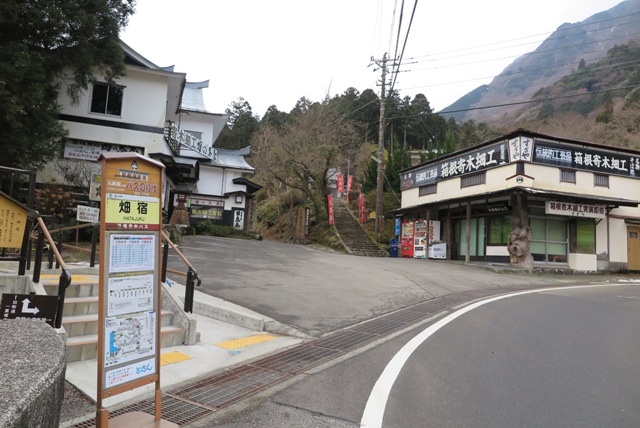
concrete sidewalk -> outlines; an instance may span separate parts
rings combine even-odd
[[[279,351],[304,341],[304,335],[286,327],[269,318],[221,299],[196,291],[194,298],[194,316],[197,321],[197,330],[200,335],[200,341],[194,346],[178,346],[161,349],[160,385],[163,391],[169,391],[174,387],[192,382],[239,364]],[[94,402],[97,397],[97,360],[67,363],[66,380]],[[103,406],[111,410],[154,396],[155,383],[103,400]],[[72,418],[63,412],[60,427],[68,427],[95,417],[95,412]],[[184,296],[184,286],[172,282],[172,289],[177,295]],[[273,331],[264,331],[265,326]],[[287,331],[294,336],[285,335]]]

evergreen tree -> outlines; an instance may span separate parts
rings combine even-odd
[[[42,1],[35,0],[4,0],[0,5],[0,82],[0,145],[2,149],[2,165],[21,168],[43,165],[56,155],[66,134],[65,130],[59,120],[58,91],[64,82],[74,103],[93,80],[95,73],[103,74],[109,82],[125,73],[124,56],[118,37],[120,29],[125,26],[128,18],[134,11],[134,0],[96,0],[81,2],[70,0]]]
[[[214,145],[218,148],[233,150],[240,149],[249,146],[254,134],[259,130],[259,121],[257,117],[253,115],[252,109],[248,101],[241,97],[237,101],[233,102],[229,108],[225,111],[229,116],[227,124],[216,141]]]

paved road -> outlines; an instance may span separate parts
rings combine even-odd
[[[565,427],[621,427],[640,426],[640,375],[637,369],[640,341],[637,325],[640,321],[640,286],[634,285],[564,289],[510,297],[481,305],[434,329],[434,324],[414,330],[319,372],[299,377],[297,383],[265,400],[252,409],[216,422],[216,426],[227,428],[252,427],[273,428],[282,426],[343,428],[360,426],[360,422],[368,422],[367,427]],[[390,389],[386,405],[380,401],[370,408],[384,416],[384,421],[377,425],[374,418],[362,419],[372,390],[379,388],[381,374],[397,360],[404,361]],[[408,345],[417,341],[414,353],[404,355]]]
[[[203,281],[200,290],[263,314],[313,336],[318,336],[431,298],[464,291],[500,287],[506,288],[525,284],[545,286],[586,280],[570,276],[531,276],[519,274],[498,273],[457,262],[398,258],[377,258],[346,255],[308,246],[293,245],[269,241],[242,240],[199,236],[186,236],[179,247],[196,268]],[[173,254],[170,258],[170,266],[184,271],[184,264]]]

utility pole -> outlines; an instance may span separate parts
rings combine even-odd
[[[387,63],[388,60],[387,53],[384,53],[381,64],[376,60],[372,59],[377,65],[381,66],[382,72],[381,85],[380,108],[379,133],[378,142],[378,148],[377,159],[378,157],[377,174],[376,213],[374,232],[378,235],[378,239],[380,238],[382,231],[383,211],[384,159],[384,142],[385,120],[385,95],[386,85]]]

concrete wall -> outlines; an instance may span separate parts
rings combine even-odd
[[[64,395],[64,382],[66,366],[65,346],[55,329],[40,321],[26,320],[0,320],[0,347],[3,351],[0,361],[0,383],[2,390],[0,397],[0,427],[7,428],[30,427],[55,428],[59,426],[61,408]]]

